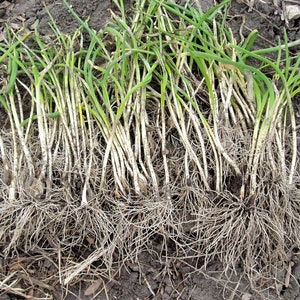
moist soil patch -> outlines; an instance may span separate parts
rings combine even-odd
[[[181,259],[184,253],[178,253],[172,246],[171,242],[162,240],[158,237],[150,241],[148,247],[149,251],[141,253],[134,263],[131,259],[112,266],[110,278],[100,276],[102,265],[100,261],[93,262],[92,267],[82,270],[88,276],[83,276],[67,285],[60,284],[56,274],[57,267],[61,261],[69,257],[60,257],[60,253],[50,241],[41,241],[41,248],[25,253],[23,249],[17,249],[18,255],[8,258],[0,255],[0,300],[17,299],[122,299],[126,300],[147,299],[189,299],[193,300],[234,299],[300,299],[300,260],[294,255],[287,259],[286,272],[281,274],[282,285],[266,282],[260,278],[260,284],[262,291],[265,286],[273,285],[273,289],[268,289],[263,295],[259,295],[252,289],[247,280],[243,275],[242,266],[234,272],[228,271],[217,261],[203,268],[204,262],[202,258],[187,258]],[[259,30],[259,37],[255,45],[256,49],[276,46],[278,37],[283,38],[283,29],[286,28],[287,35],[289,42],[300,39],[300,19],[297,14],[289,16],[285,6],[293,4],[297,10],[297,1],[247,0],[243,1],[232,1],[228,15],[228,21],[238,41],[244,39],[254,29]],[[62,32],[71,33],[77,29],[79,24],[70,13],[61,0],[30,0],[24,1],[17,0],[13,1],[0,1],[1,34],[4,35],[4,24],[17,28],[24,28],[32,29],[34,24],[38,24],[38,29],[42,34],[47,35],[52,33],[48,11],[52,15],[58,27]],[[83,0],[73,0],[69,2],[82,19],[89,19],[89,24],[96,31],[103,27],[110,19],[110,10],[114,11],[116,8],[112,1]],[[72,248],[72,257],[77,256],[79,260],[86,258],[95,251],[92,239],[85,241],[81,248]],[[216,4],[213,0],[197,0],[194,5],[201,5],[204,11]],[[295,101],[295,106],[298,128],[300,123],[300,101],[299,97]],[[16,279],[17,283],[10,289],[4,282],[10,282],[9,277]],[[295,56],[300,54],[300,47],[295,47],[291,50]],[[4,246],[7,241],[1,241],[0,249]],[[129,0],[126,4],[130,8],[131,4]],[[5,122],[2,114],[0,122]],[[18,278],[13,277],[18,272]],[[116,262],[118,257],[116,252]]]

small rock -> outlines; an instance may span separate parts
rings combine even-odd
[[[252,299],[252,295],[248,293],[247,293],[243,295],[241,299],[242,300],[251,300]]]
[[[285,11],[288,20],[290,21],[291,20],[298,19],[300,16],[300,6],[298,5],[286,5],[285,7],[286,13]]]
[[[170,296],[173,291],[173,288],[170,286],[166,286],[165,289],[165,293],[169,294]]]

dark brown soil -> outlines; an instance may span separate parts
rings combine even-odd
[[[290,260],[291,275],[287,272],[282,275],[282,281],[288,285],[282,285],[262,296],[258,296],[251,288],[240,270],[235,274],[227,274],[220,263],[216,262],[204,270],[202,258],[185,260],[178,258],[177,253],[163,253],[164,260],[159,259],[156,253],[165,251],[157,240],[153,245],[153,251],[141,254],[137,263],[127,262],[122,263],[123,267],[115,269],[111,279],[106,279],[96,273],[88,276],[86,281],[75,282],[72,286],[53,286],[52,282],[58,282],[56,278],[52,278],[53,265],[58,264],[58,258],[41,251],[34,253],[19,253],[18,257],[8,260],[0,256],[1,283],[7,273],[23,269],[24,273],[18,284],[27,288],[28,299],[108,299],[183,299],[199,300],[228,299],[241,299],[245,300],[254,299],[300,299],[300,262],[295,258]],[[277,44],[277,39],[283,36],[283,28],[286,27],[289,42],[300,39],[300,18],[295,17],[291,20],[286,14],[283,4],[294,4],[298,1],[276,1],[268,0],[264,1],[256,0],[233,1],[231,5],[228,20],[237,40],[244,38],[254,29],[258,29],[260,36],[255,47],[260,48],[271,47]],[[40,32],[46,35],[50,33],[48,10],[61,30],[65,32],[72,32],[78,27],[78,23],[68,11],[61,0],[16,0],[14,1],[0,1],[0,34],[6,21],[10,26],[20,27],[24,26],[30,28],[38,21],[38,27]],[[89,24],[97,31],[110,19],[109,9],[115,9],[111,0],[69,0],[70,3],[82,19],[90,18]],[[0,299],[4,300],[15,299],[25,299],[21,294],[12,293],[5,293],[0,284]],[[205,11],[213,5],[214,0],[197,0]],[[291,49],[295,55],[299,55],[300,47]],[[294,106],[299,109],[300,118],[300,102]],[[99,265],[99,274],[101,273],[101,265]],[[77,256],[84,256],[81,252]]]

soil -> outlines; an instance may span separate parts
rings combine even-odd
[[[201,258],[194,258],[181,260],[175,252],[166,254],[163,262],[156,254],[163,249],[159,242],[153,243],[153,251],[141,254],[136,263],[129,261],[122,261],[122,268],[117,267],[109,280],[100,276],[101,266],[99,264],[99,273],[89,274],[88,279],[75,282],[70,286],[53,286],[46,284],[54,281],[49,279],[56,263],[58,263],[57,258],[41,251],[34,253],[19,253],[18,257],[9,259],[0,258],[1,277],[8,269],[13,270],[24,269],[24,278],[18,282],[27,288],[27,295],[41,299],[122,299],[126,300],[141,299],[189,299],[193,300],[234,299],[248,300],[253,299],[300,299],[300,261],[293,257],[289,264],[290,269],[282,276],[283,284],[263,295],[258,295],[251,287],[243,276],[242,269],[237,270],[236,274],[228,274],[221,264],[216,261],[204,270]],[[296,1],[248,0],[232,1],[228,15],[228,20],[237,40],[244,39],[253,29],[258,29],[260,35],[255,47],[259,48],[271,47],[277,44],[277,38],[283,36],[283,28],[286,27],[289,42],[300,39],[300,18],[287,14],[286,6],[293,4],[295,9],[300,6]],[[61,0],[16,0],[14,1],[0,1],[0,27],[6,22],[11,26],[31,28],[38,20],[38,28],[41,33],[46,35],[51,33],[49,11],[62,32],[72,32],[78,27],[78,23],[69,12]],[[117,10],[112,1],[106,0],[71,0],[70,3],[82,19],[90,18],[89,25],[97,31],[109,21],[110,17],[109,10]],[[0,285],[0,299],[4,300],[15,299],[25,299],[24,295],[13,293],[3,293]],[[203,10],[207,10],[215,4],[213,0],[199,0],[193,2],[197,5],[201,5]],[[295,47],[291,50],[298,56],[300,48]],[[29,283],[28,278],[33,279]],[[84,257],[82,253],[77,254]],[[296,107],[300,106],[299,102]]]

